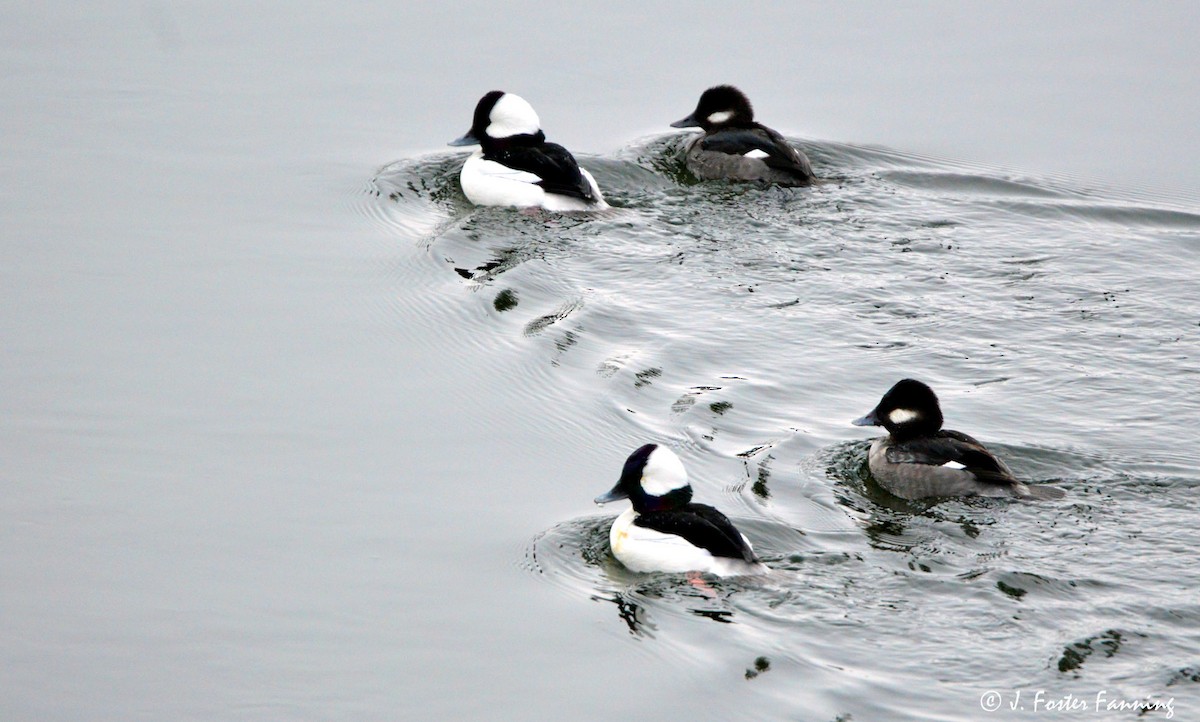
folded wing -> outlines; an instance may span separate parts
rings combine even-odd
[[[886,456],[889,462],[900,464],[920,464],[959,468],[974,475],[978,480],[994,483],[1012,484],[1018,482],[1008,467],[972,437],[955,431],[944,430],[934,437],[926,437],[896,444],[887,449]]]
[[[768,128],[760,127],[732,128],[724,129],[703,137],[699,145],[704,150],[742,156],[759,157],[769,167],[790,171],[802,176],[810,177],[814,174],[806,157],[796,151],[782,136]]]
[[[546,143],[536,146],[514,146],[489,154],[488,158],[513,170],[526,173],[520,179],[524,182],[540,185],[546,192],[578,198],[590,202],[597,201],[591,185],[584,177],[574,157],[562,146],[552,143]]]
[[[692,545],[709,551],[713,556],[740,559],[750,563],[759,561],[752,550],[726,516],[716,509],[706,505],[692,503],[674,512],[650,512],[639,515],[635,521],[636,525],[684,538]],[[691,512],[683,515],[677,511]]]

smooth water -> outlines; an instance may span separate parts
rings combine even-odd
[[[1200,571],[1195,558],[1200,329],[1197,80],[1189,65],[1198,17],[1188,5],[968,9],[951,2],[902,13],[884,2],[836,10],[747,5],[740,20],[772,19],[759,35],[728,36],[729,19],[687,7],[528,8],[145,5],[12,6],[0,30],[2,249],[0,499],[0,718],[17,719],[731,718],[829,720],[1137,717],[1096,702],[1171,703],[1148,718],[1200,717]],[[697,497],[731,515],[776,572],[766,581],[713,580],[707,592],[676,576],[629,574],[607,553],[607,525],[621,507],[594,507],[630,451],[649,440],[672,445],[688,467]],[[899,377],[922,377],[940,393],[948,425],[984,439],[1023,477],[1064,488],[1065,500],[1041,504],[970,500],[903,502],[879,490],[864,470],[870,431],[849,426]],[[465,130],[478,95],[496,85],[522,93],[538,108],[550,136],[575,150],[616,207],[604,215],[570,216],[471,208],[456,185],[463,154],[439,148]],[[807,190],[691,182],[677,160],[682,135],[660,134],[708,83],[743,84],[767,121],[793,136],[828,182]]]

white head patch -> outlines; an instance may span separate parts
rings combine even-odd
[[[641,486],[650,495],[661,496],[677,489],[688,487],[687,473],[680,459],[669,449],[660,444],[649,456],[642,471]]]
[[[536,134],[540,129],[540,121],[536,113],[530,104],[522,98],[511,93],[505,93],[495,104],[489,114],[490,123],[486,129],[487,135],[493,138],[504,138],[516,135],[529,134]]]
[[[895,409],[888,414],[888,420],[895,425],[900,425],[913,420],[920,418],[920,414],[916,411],[909,409]]]
[[[732,118],[734,114],[733,111],[719,111],[711,114],[707,117],[707,121],[711,124],[716,125],[726,122]]]

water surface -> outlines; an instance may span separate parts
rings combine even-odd
[[[1196,297],[1188,259],[1200,228],[1200,216],[1183,209],[1091,194],[1057,182],[852,146],[800,142],[830,182],[808,190],[691,183],[678,163],[680,137],[664,136],[637,142],[611,159],[585,159],[618,209],[595,217],[572,217],[471,208],[457,192],[451,158],[399,162],[376,177],[383,219],[427,217],[424,229],[407,228],[431,265],[461,284],[458,322],[524,360],[525,370],[498,393],[546,400],[540,422],[570,429],[586,444],[612,448],[612,474],[639,440],[663,441],[682,452],[700,496],[733,514],[778,574],[765,583],[720,582],[714,599],[676,578],[628,574],[609,555],[605,533],[612,516],[585,514],[555,525],[530,542],[527,565],[533,574],[577,598],[603,604],[634,644],[652,647],[663,663],[726,669],[728,687],[756,684],[755,706],[770,717],[803,708],[822,716],[904,717],[917,709],[948,719],[973,719],[983,692],[997,690],[1139,700],[1196,699],[1180,682],[1194,676],[1195,574],[1187,536],[1197,478],[1191,444],[1200,415],[1179,384],[1197,376],[1198,320],[1184,312]],[[847,423],[905,374],[920,376],[938,387],[949,421],[989,440],[1023,477],[1064,487],[1066,500],[1042,505],[983,501],[903,502],[878,489],[865,470],[866,440]],[[555,496],[582,483],[564,479],[539,493]],[[732,693],[721,698],[733,715],[745,698]]]
[[[1176,719],[1200,710],[1194,516],[1198,323],[1197,82],[1190,60],[1198,19],[1191,5],[983,8],[938,3],[907,11],[878,2],[842,9],[748,5],[736,19],[683,5],[538,8],[516,5],[396,6],[148,4],[14,4],[0,27],[0,172],[3,176],[0,344],[0,608],[3,719],[165,719],[612,718],[623,713],[674,719],[980,719],[983,693],[1034,696],[1175,701]],[[607,553],[604,528],[617,510],[592,506],[632,449],[650,440],[673,445],[689,468],[698,497],[729,512],[779,573],[761,584],[716,581],[709,595],[673,577],[629,575]],[[902,503],[873,486],[862,466],[870,433],[848,426],[902,375],[919,375],[940,391],[949,424],[985,439],[1023,476],[1063,487],[1067,498],[1050,504]],[[475,99],[493,86],[519,91],[538,108],[550,136],[578,152],[617,208],[584,218],[470,208],[455,183],[461,155],[441,145],[465,131]],[[714,82],[742,84],[766,121],[795,137],[830,183],[809,190],[690,183],[675,157],[682,135],[660,135]]]

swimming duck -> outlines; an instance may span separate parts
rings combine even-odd
[[[609,208],[590,173],[580,167],[570,152],[561,145],[546,142],[537,114],[529,103],[517,95],[500,91],[491,91],[481,98],[476,106],[471,130],[449,144],[453,146],[481,145],[465,162],[459,176],[465,196],[474,204],[487,206],[540,207],[553,211],[588,211]]]
[[[621,476],[613,489],[595,499],[597,504],[628,498],[633,506],[617,517],[610,530],[610,544],[615,557],[631,570],[638,572],[706,572],[721,576],[759,575],[769,573],[769,569],[756,556],[748,539],[736,529],[726,516],[713,507],[691,502],[692,489],[681,461],[670,449],[656,444],[647,444],[633,452],[626,460]]]
[[[913,379],[904,379],[894,385],[870,413],[852,422],[856,426],[882,426],[889,432],[888,436],[875,438],[870,448],[868,460],[871,473],[883,488],[895,495],[909,500],[930,497],[963,496],[1011,497],[1035,500],[1061,499],[1066,493],[1055,487],[1027,484],[1016,479],[1009,467],[974,438],[960,432],[942,429],[943,417],[937,397],[928,385]]]
[[[708,88],[701,96],[695,110],[687,117],[670,124],[676,128],[700,127],[704,133],[691,140],[685,148],[686,165],[693,174],[703,180],[764,181],[785,186],[806,186],[814,183],[815,177],[808,158],[784,139],[778,132],[754,121],[752,106],[744,93],[729,84]]]

